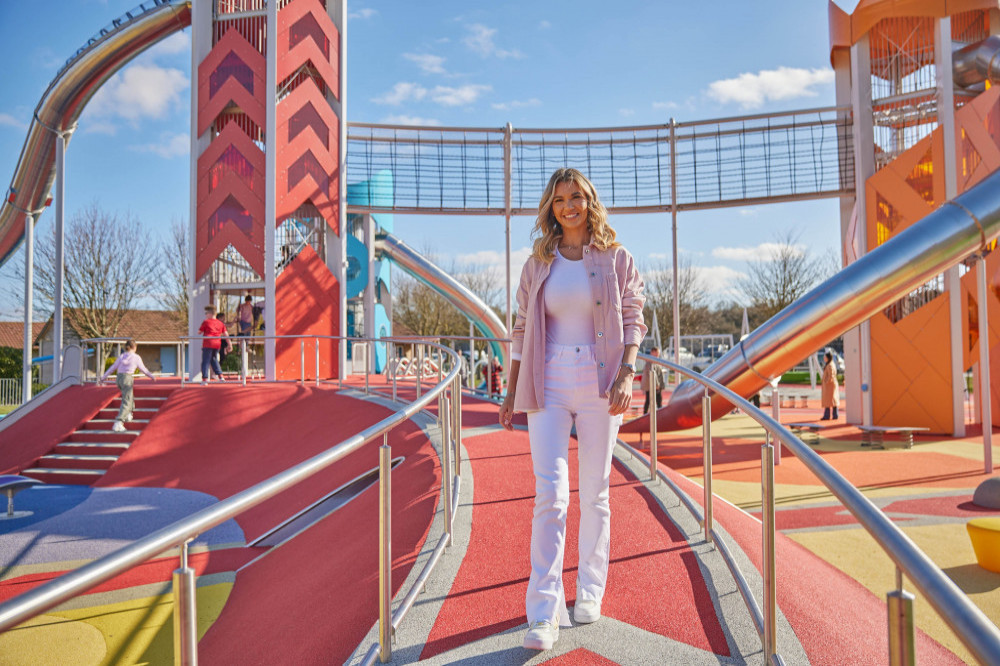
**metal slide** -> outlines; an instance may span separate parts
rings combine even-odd
[[[403,270],[444,297],[475,324],[484,336],[505,340],[507,336],[506,328],[494,311],[477,296],[466,287],[397,238],[387,232],[376,236],[375,250],[391,259]],[[504,363],[506,353],[502,345],[494,342],[491,346],[494,354]]]
[[[113,75],[136,56],[157,42],[189,26],[191,22],[191,0],[146,0],[143,4],[111,22],[74,55],[55,76],[37,105],[9,190],[0,207],[0,266],[7,261],[24,239],[26,213],[34,214],[35,223],[47,204],[55,178],[57,135],[73,130],[86,105],[99,88]]]
[[[768,378],[778,376],[831,339],[856,326],[953,265],[985,249],[988,242],[1000,235],[1000,169],[976,185],[851,264],[787,307],[751,333],[703,373],[743,396],[749,396],[768,385]],[[703,387],[691,380],[682,383],[673,394],[669,403],[657,412],[657,430],[677,430],[701,425]],[[718,418],[733,409],[729,402],[713,396],[711,419]],[[648,428],[648,415],[625,424],[622,430],[631,431]]]

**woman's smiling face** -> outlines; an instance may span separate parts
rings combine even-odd
[[[582,187],[574,181],[558,183],[554,189],[551,209],[555,218],[562,226],[564,236],[586,231],[588,215],[588,199]]]

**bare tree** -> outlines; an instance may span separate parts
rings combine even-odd
[[[682,259],[678,268],[678,284],[680,327],[683,334],[712,333],[711,326],[712,321],[708,304],[708,290],[697,271],[688,260]],[[655,311],[665,346],[673,330],[673,302],[674,298],[672,265],[664,262],[644,267],[641,272],[645,283],[647,318],[647,325],[651,323],[653,313]]]
[[[790,231],[775,240],[763,258],[747,261],[747,275],[738,281],[738,286],[743,293],[749,305],[763,321],[782,310],[807,292],[813,285],[831,274],[834,264],[829,257],[813,257],[798,241],[798,234]]]
[[[188,226],[185,220],[174,218],[171,224],[170,235],[163,248],[164,266],[165,270],[161,273],[162,287],[164,294],[164,302],[168,310],[175,313],[180,320],[186,324],[188,320],[189,288],[189,265]]]
[[[66,319],[82,337],[100,337],[115,336],[126,312],[136,307],[156,283],[159,270],[159,244],[150,243],[146,232],[132,214],[108,213],[94,203],[77,213],[68,223],[65,237],[64,310]],[[55,234],[53,230],[52,242],[36,245],[35,286],[40,308],[47,312],[53,311],[56,277]]]

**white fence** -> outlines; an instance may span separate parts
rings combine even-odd
[[[21,404],[22,398],[22,380],[19,378],[0,378],[0,405],[4,406]]]

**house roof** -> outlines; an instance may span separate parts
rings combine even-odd
[[[15,321],[0,321],[0,347],[11,347],[21,349],[23,346],[23,341],[24,323]],[[32,325],[32,345],[37,344],[38,339],[45,324],[44,322],[34,322]]]
[[[159,343],[178,343],[180,336],[186,336],[188,332],[186,326],[174,312],[161,310],[129,310],[125,314],[119,327],[116,337],[133,338],[140,344]],[[50,317],[40,335],[47,334],[52,323],[52,317]],[[67,311],[66,327],[72,327],[69,320]]]

